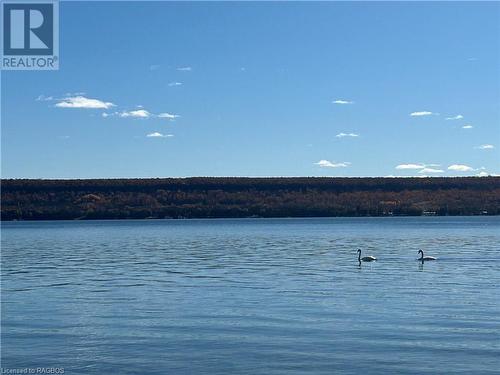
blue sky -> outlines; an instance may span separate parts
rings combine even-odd
[[[118,177],[249,176],[454,176],[500,174],[500,3],[290,3],[202,3],[130,2],[126,3],[64,2],[60,4],[60,71],[2,71],[2,178],[95,178]]]

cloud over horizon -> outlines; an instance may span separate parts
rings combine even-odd
[[[418,173],[444,173],[444,170],[439,169],[429,168],[426,167],[419,171]]]
[[[426,167],[426,165],[420,163],[416,164],[411,163],[409,164],[401,164],[396,166],[395,169],[402,170],[411,170],[422,169]]]
[[[352,164],[349,162],[341,162],[337,163],[326,160],[320,160],[319,162],[313,163],[323,168],[327,167],[328,168],[332,168],[347,167]]]
[[[499,177],[500,175],[500,174],[494,173],[490,173],[485,171],[481,171],[481,172],[476,175],[476,176],[481,177]]]
[[[447,169],[452,171],[465,172],[473,171],[474,169],[471,167],[466,165],[460,164],[452,164],[454,165],[450,165]]]

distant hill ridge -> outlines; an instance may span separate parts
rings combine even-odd
[[[271,217],[377,216],[406,215],[500,215],[500,177],[406,178],[340,178],[318,177],[255,178],[235,177],[195,177],[189,178],[44,180],[30,179],[2,179],[1,204],[1,220],[113,219],[178,218]]]

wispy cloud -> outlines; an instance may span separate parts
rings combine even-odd
[[[409,164],[401,164],[396,166],[395,169],[402,170],[411,170],[422,169],[426,167],[426,165],[420,163],[416,164],[411,163]]]
[[[84,92],[76,92],[72,93],[65,93],[63,97],[67,97],[80,96],[84,96],[87,94]]]
[[[51,101],[56,99],[52,96],[39,95],[35,100],[38,101]]]
[[[473,171],[475,169],[471,167],[466,165],[460,164],[452,164],[454,165],[450,165],[447,169],[452,171],[465,172]]]
[[[117,116],[123,118],[147,119],[152,118],[164,118],[169,120],[173,120],[181,116],[175,114],[171,114],[166,112],[158,114],[154,114],[145,109],[142,109],[142,106],[139,106],[141,109],[126,111],[107,113],[106,112],[102,113],[102,117],[106,118],[112,116]]]
[[[475,147],[478,149],[484,150],[493,149],[495,148],[494,145],[490,144],[485,144]]]
[[[336,135],[337,138],[350,137],[357,137],[360,135],[353,133],[344,133],[342,132]]]
[[[75,108],[96,109],[108,109],[115,106],[115,104],[97,99],[89,98],[82,96],[74,96],[72,97],[68,97],[61,99],[57,104],[56,102],[55,107],[62,108]]]
[[[180,71],[192,71],[192,67],[188,66],[183,66],[185,67],[178,67],[177,70]]]
[[[462,129],[471,129],[474,127],[471,125],[466,125],[462,126]]]
[[[148,111],[143,109],[138,109],[140,110],[125,111],[118,113],[119,116],[125,118],[129,117],[136,118],[142,118],[147,119],[145,118],[149,118],[153,115]]]
[[[161,113],[156,116],[159,118],[165,118],[171,120],[175,120],[173,119],[177,118],[181,116],[174,114],[172,114],[165,112],[166,113]]]
[[[338,99],[331,102],[334,104],[338,104],[342,105],[349,104],[354,104],[354,101],[350,100],[349,100]]]
[[[415,117],[428,116],[433,115],[437,115],[436,113],[429,111],[418,111],[410,113],[410,116]]]
[[[110,109],[117,106],[113,103],[93,98],[89,98],[82,95],[85,93],[78,93],[72,94],[68,93],[62,98],[55,98],[52,96],[41,95],[34,100],[39,101],[54,101],[58,102],[53,106],[60,108],[73,108],[96,109]],[[104,112],[100,114],[104,118],[115,116],[123,118],[145,119],[154,118],[158,118],[172,120],[172,121],[181,116],[165,112],[155,114],[147,110],[141,105],[137,105],[135,110],[116,110],[113,112]],[[182,84],[175,81],[175,84]]]
[[[151,64],[149,68],[151,71],[158,70],[161,66],[157,64],[153,64],[152,66]]]
[[[151,138],[165,138],[174,137],[174,135],[170,134],[163,134],[159,132],[154,132],[146,135],[146,137]]]
[[[347,167],[352,164],[349,162],[338,162],[340,163],[333,162],[326,160],[320,160],[319,162],[315,163],[314,164],[319,166],[323,168],[332,168]]]
[[[419,174],[428,173],[443,173],[444,171],[444,170],[432,168],[423,168],[418,172]]]
[[[169,83],[168,84],[169,87],[181,86],[183,84],[180,82],[171,82]]]
[[[459,120],[464,118],[463,115],[458,114],[458,115],[445,118],[445,120]]]

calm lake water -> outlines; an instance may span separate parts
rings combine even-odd
[[[1,351],[3,368],[63,367],[66,374],[379,374],[395,373],[416,374],[498,374],[500,370],[500,217],[441,218],[424,217],[420,218],[367,218],[121,221],[65,222],[14,222],[2,224],[2,292]],[[357,247],[380,260],[358,266],[356,251]],[[418,248],[440,259],[423,265],[416,261]]]

